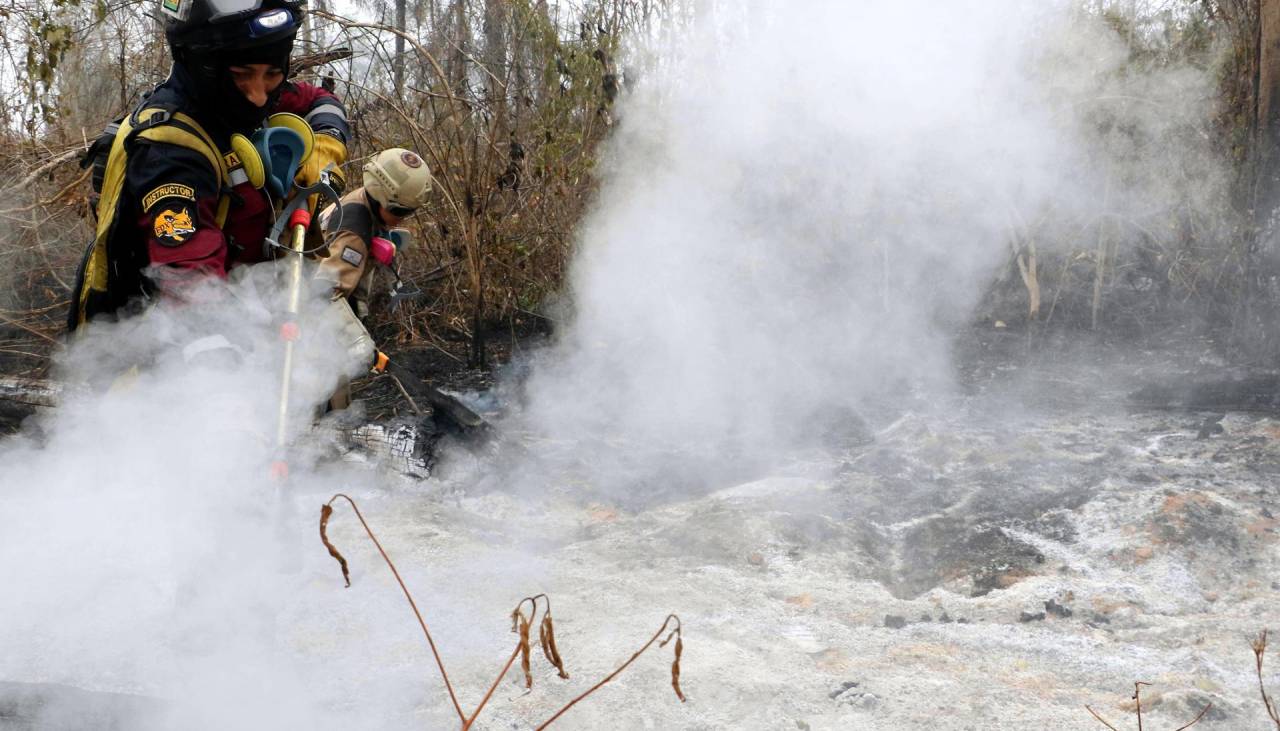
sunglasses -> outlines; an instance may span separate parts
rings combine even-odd
[[[409,208],[391,205],[393,206],[387,206],[388,213],[398,218],[404,218],[414,214],[416,210],[415,208]]]

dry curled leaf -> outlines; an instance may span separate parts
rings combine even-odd
[[[677,626],[666,638],[659,643],[659,647],[663,647],[670,642],[673,637],[676,641],[674,649],[674,659],[672,665],[672,686],[678,698],[683,702],[686,700],[679,685],[680,669],[679,664],[683,650],[681,625],[680,627],[677,618]]]
[[[540,644],[545,657],[558,671],[559,677],[568,680],[569,676],[564,667],[564,664],[556,646],[552,616],[548,610],[543,619],[540,626]]]
[[[530,636],[531,624],[521,613],[518,618],[519,624],[519,648],[521,656],[521,667],[525,677],[526,689],[531,689],[532,685],[532,679],[530,663]]]
[[[679,685],[680,671],[680,660],[682,652],[682,637],[677,636],[674,652],[674,658],[672,666],[672,686],[678,698],[684,703],[685,698]]]
[[[321,540],[331,556],[339,562],[345,583],[345,586],[349,588],[351,584],[349,577],[349,568],[346,560],[333,545],[329,540],[327,536],[327,524],[334,511],[329,504],[322,505],[319,529]]]
[[[671,686],[676,692],[676,698],[680,699],[681,704],[685,702],[685,692],[680,690],[680,655],[685,652],[685,639],[680,630],[680,626],[677,625],[675,629],[663,640],[658,643],[659,648],[667,647],[667,643],[673,638],[676,638],[676,659],[671,660]]]

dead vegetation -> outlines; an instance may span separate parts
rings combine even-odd
[[[1267,691],[1263,672],[1265,654],[1268,642],[1268,631],[1264,628],[1250,643],[1255,661],[1255,671],[1260,696],[1268,718],[1277,730],[1280,731],[1280,712]],[[1143,686],[1150,686],[1150,683],[1138,681],[1134,685],[1134,692],[1131,698],[1134,702],[1134,708],[1138,731],[1144,731],[1142,711],[1141,691]],[[1214,705],[1209,702],[1192,720],[1173,731],[1180,731],[1189,728],[1203,719]],[[1113,731],[1120,731],[1117,727],[1101,716],[1095,709],[1087,705],[1085,707],[1096,720]]]
[[[552,325],[561,310],[547,306],[561,296],[575,231],[593,194],[601,145],[619,119],[616,103],[646,70],[646,56],[630,53],[626,39],[651,37],[657,26],[690,22],[688,10],[675,0],[595,0],[576,6],[533,0],[404,0],[370,6],[375,20],[342,17],[317,2],[297,50],[296,74],[337,91],[348,107],[355,134],[347,173],[354,180],[366,156],[391,144],[418,148],[439,175],[438,196],[411,224],[417,240],[401,257],[402,296],[389,300],[389,275],[378,283],[373,332],[387,346],[434,348],[461,363],[486,366],[494,338],[509,338]],[[978,317],[1014,326],[1146,330],[1174,318],[1196,317],[1249,343],[1272,342],[1268,259],[1257,244],[1265,223],[1266,192],[1259,187],[1259,19],[1256,3],[1228,0],[1156,5],[1105,1],[1081,3],[1082,17],[1104,20],[1128,48],[1123,64],[1097,70],[1095,92],[1063,101],[1096,130],[1094,155],[1109,177],[1088,217],[1056,210],[1008,212],[1009,268],[998,274]],[[0,191],[0,264],[8,285],[0,303],[0,373],[42,376],[59,337],[73,273],[89,233],[87,174],[75,162],[103,125],[129,108],[168,71],[163,38],[139,2],[93,3],[83,0],[47,4],[4,0],[0,12],[15,31],[5,37],[0,62]],[[1217,86],[1208,116],[1182,107],[1195,100],[1147,83],[1185,69],[1210,74]],[[1156,209],[1127,206],[1116,191],[1152,192],[1167,203]],[[1228,180],[1209,181],[1206,171],[1226,164]]]
[[[1219,339],[1241,346],[1265,327],[1256,314],[1256,303],[1269,298],[1256,283],[1275,267],[1258,242],[1267,236],[1268,197],[1259,190],[1259,21],[1257,3],[1222,0],[1216,2],[1165,4],[1142,11],[1135,3],[1093,2],[1085,14],[1101,19],[1120,46],[1114,56],[1080,66],[1075,77],[1079,82],[1059,100],[1077,116],[1082,149],[1099,183],[1075,209],[1069,201],[1040,210],[1011,210],[1006,217],[1011,252],[989,292],[980,317],[1039,332],[1051,327],[1120,332],[1130,336],[1157,331],[1172,324],[1194,322],[1225,336]],[[1054,61],[1061,66],[1080,63],[1069,45]]]
[[[623,52],[623,38],[664,11],[665,2],[598,0],[571,7],[532,0],[426,0],[402,3],[397,23],[344,18],[313,2],[309,24],[296,49],[295,76],[333,89],[345,102],[354,132],[347,169],[348,180],[359,181],[359,168],[370,154],[389,146],[412,146],[429,160],[438,180],[436,199],[410,223],[416,242],[400,256],[401,299],[389,301],[390,275],[377,282],[373,330],[388,345],[438,348],[475,366],[486,366],[491,337],[520,334],[549,324],[544,304],[561,290],[574,229],[595,189],[593,175],[601,143],[616,120],[615,102],[628,86],[616,58]],[[6,36],[0,62],[0,195],[0,262],[8,286],[0,304],[0,373],[41,376],[60,334],[71,281],[90,232],[88,173],[75,163],[108,122],[129,110],[168,70],[163,38],[142,3],[68,0],[53,8],[11,0],[0,4],[0,17],[23,32]]]
[[[1260,694],[1268,716],[1278,731],[1280,731],[1280,714],[1267,692],[1263,677],[1263,671],[1264,657],[1267,646],[1268,631],[1264,629],[1260,633],[1257,638],[1252,641],[1251,645],[1255,658],[1255,666]]]
[[[526,690],[533,688],[531,666],[532,626],[537,622],[540,606],[542,610],[538,636],[541,652],[548,663],[556,669],[559,678],[567,680],[569,676],[555,640],[550,598],[543,593],[521,599],[512,612],[512,632],[518,636],[515,647],[479,703],[470,713],[464,711],[443,662],[440,653],[422,614],[394,564],[371,529],[354,501],[346,494],[336,494],[322,507],[319,528],[321,541],[331,556],[339,562],[346,587],[350,587],[349,564],[329,539],[326,531],[333,512],[332,504],[341,498],[349,504],[366,532],[396,579],[419,624],[439,671],[447,693],[464,731],[470,729],[518,658]],[[548,727],[573,707],[619,675],[653,645],[664,647],[674,639],[671,685],[678,699],[683,703],[686,699],[680,685],[680,662],[683,649],[681,621],[676,614],[667,616],[653,636],[628,659],[612,672],[573,699],[536,727],[537,731]]]
[[[1144,727],[1143,723],[1141,699],[1141,690],[1143,686],[1150,686],[1150,683],[1139,681],[1134,683],[1134,692],[1131,698],[1134,702],[1138,731],[1143,731]],[[1189,728],[1199,722],[1212,707],[1212,703],[1208,703],[1195,718],[1173,730],[1180,731]],[[1090,706],[1086,705],[1085,708],[1102,724],[1113,731],[1119,731],[1119,729],[1106,720]]]

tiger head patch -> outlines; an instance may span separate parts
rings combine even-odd
[[[153,226],[155,238],[162,244],[168,246],[177,246],[187,241],[191,234],[195,233],[195,229],[190,211],[187,205],[175,208],[167,207],[155,215]]]

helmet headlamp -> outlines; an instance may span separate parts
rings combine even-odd
[[[217,23],[245,16],[261,8],[264,0],[161,0],[161,10],[163,14],[179,22],[188,20],[192,14],[193,6],[201,1],[207,11],[206,22]],[[281,8],[277,8],[260,15],[254,19],[255,23],[261,22],[264,30],[276,30],[294,21],[293,15]],[[284,15],[279,14],[284,10]]]
[[[256,38],[275,33],[283,29],[290,27],[294,24],[294,18],[288,10],[282,8],[278,8],[261,13],[249,22],[249,37]]]

